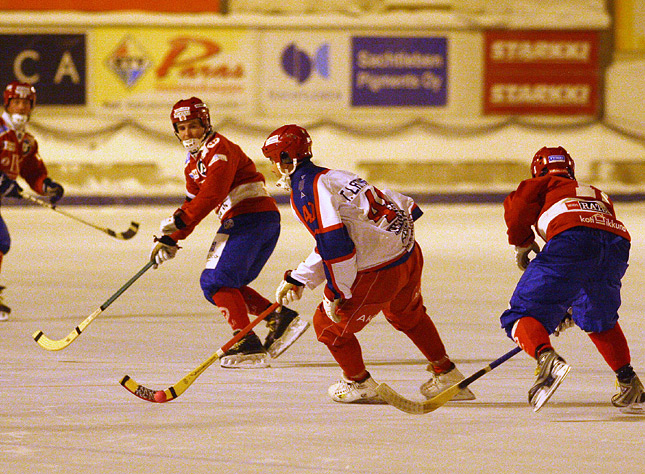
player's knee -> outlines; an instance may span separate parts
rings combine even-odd
[[[346,342],[347,338],[351,333],[347,332],[343,326],[337,323],[335,323],[328,317],[320,305],[314,314],[313,320],[313,324],[316,335],[318,341],[329,347],[340,347]]]
[[[0,241],[0,254],[5,255],[9,252],[11,245],[11,244],[10,240],[4,240]]]
[[[203,292],[205,298],[210,304],[215,304],[213,300],[213,295],[222,287],[210,278],[208,276],[205,272],[203,272],[200,279],[200,286]]]

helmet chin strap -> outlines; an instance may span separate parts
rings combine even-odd
[[[199,151],[203,142],[203,139],[191,138],[190,139],[182,140],[182,143],[184,147],[185,147],[187,151],[194,155],[195,154]]]
[[[182,140],[180,140],[187,151],[193,155],[197,154],[200,149],[202,145],[211,134],[212,129],[208,129],[201,138],[193,138]],[[178,138],[180,137],[176,134]]]
[[[15,130],[22,131],[24,130],[29,119],[29,116],[25,114],[20,114],[16,113],[11,115],[11,120],[13,127],[14,125]]]
[[[297,166],[297,160],[293,160],[291,171],[287,168],[283,168],[283,166],[281,163],[277,163],[277,168],[281,176],[276,183],[276,186],[283,189],[287,191],[291,191],[290,178],[291,174],[294,172]]]

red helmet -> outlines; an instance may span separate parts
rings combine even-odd
[[[177,123],[197,118],[201,121],[202,125],[207,131],[210,130],[211,126],[209,110],[205,103],[200,99],[196,97],[190,97],[192,98],[179,100],[173,107],[170,116],[175,132],[177,132]]]
[[[291,124],[285,125],[273,131],[266,140],[262,148],[263,154],[272,161],[279,164],[291,164],[295,160],[299,161],[312,157],[312,139],[306,130],[298,125]]]
[[[34,87],[30,84],[17,81],[13,81],[7,85],[4,91],[4,108],[8,107],[10,100],[14,98],[21,98],[30,100],[32,109],[35,105],[36,101],[36,91]]]
[[[560,175],[565,175],[575,180],[575,164],[573,160],[566,150],[561,147],[544,147],[539,150],[532,159],[531,168],[532,177],[536,177],[543,176],[547,174]]]

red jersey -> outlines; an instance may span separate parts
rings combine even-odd
[[[20,175],[37,194],[43,194],[43,181],[48,176],[46,168],[38,153],[38,145],[34,136],[26,132],[18,133],[12,128],[8,115],[5,111],[0,118],[0,140],[1,144],[0,155],[0,171],[4,173],[10,178],[14,180]]]
[[[183,212],[182,219],[187,227],[174,232],[171,236],[175,241],[185,239],[194,229],[211,211],[215,210],[221,220],[248,213],[271,211],[278,211],[275,201],[268,193],[263,175],[258,172],[252,160],[244,153],[240,147],[218,133],[214,133],[202,146],[197,155],[188,154],[184,170],[186,181],[186,192],[187,200],[180,206]]]
[[[630,240],[630,236],[624,224],[616,218],[613,204],[608,195],[593,186],[580,184],[575,180],[555,175],[548,175],[522,181],[516,191],[512,192],[504,201],[505,218],[510,245],[526,247],[534,240],[535,235],[531,227],[534,226],[539,235],[546,241],[569,228],[580,226],[599,229],[619,235]]]

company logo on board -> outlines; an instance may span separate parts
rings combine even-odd
[[[309,55],[305,50],[299,48],[295,43],[290,43],[283,51],[280,59],[282,68],[288,76],[292,77],[299,83],[305,83],[312,75],[315,72],[326,80],[330,75],[330,45],[327,43],[322,44],[313,55]]]
[[[126,36],[122,40],[106,60],[107,67],[115,73],[127,87],[133,86],[144,74],[147,70],[151,67],[152,63],[146,51],[130,36]]]

